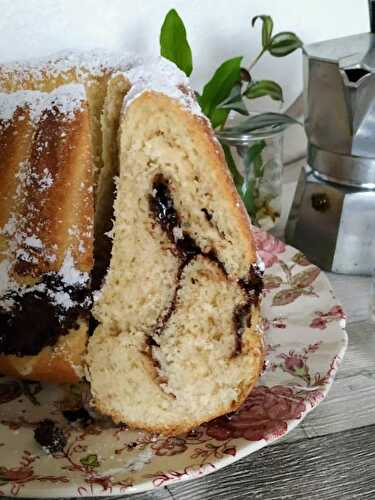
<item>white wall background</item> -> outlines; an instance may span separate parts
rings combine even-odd
[[[65,48],[88,48],[100,46],[110,48],[124,48],[139,52],[158,53],[158,39],[160,27],[167,11],[173,7],[177,9],[186,25],[194,59],[193,83],[197,88],[210,77],[213,71],[224,59],[243,54],[247,63],[254,57],[259,49],[259,25],[255,30],[250,28],[250,19],[256,14],[272,14],[276,30],[289,30],[297,32],[305,43],[361,32],[368,31],[367,0],[0,0],[0,61],[46,54]],[[295,53],[284,59],[277,59],[266,56],[256,69],[255,76],[275,79],[284,85],[287,104],[297,96],[302,86],[300,53]]]

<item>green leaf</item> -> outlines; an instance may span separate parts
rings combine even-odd
[[[231,110],[227,109],[216,108],[213,112],[210,118],[211,122],[213,128],[217,128],[223,126],[225,123],[228,117],[230,111]]]
[[[249,99],[255,99],[261,97],[268,96],[275,100],[279,101],[283,101],[283,93],[282,89],[279,84],[273,81],[269,80],[261,80],[256,82],[251,82],[244,93]]]
[[[245,115],[249,114],[247,109],[243,100],[242,91],[242,86],[240,82],[237,82],[233,87],[228,97],[224,101],[219,104],[218,108],[223,109],[227,109],[236,111],[241,114]]]
[[[293,52],[304,45],[297,35],[291,32],[281,32],[272,37],[268,51],[275,57],[282,57],[287,55]]]
[[[260,157],[263,151],[266,146],[266,144],[264,140],[262,140],[258,142],[249,147],[244,160],[244,165],[248,172],[250,171],[251,164],[258,158]]]
[[[223,133],[222,131],[220,136],[225,137],[225,132],[231,135],[234,133],[242,134],[247,133],[266,128],[279,127],[285,128],[289,126],[294,124],[298,124],[302,126],[302,124],[296,120],[286,115],[278,113],[261,113],[263,114],[254,115],[249,117],[245,119],[238,125],[231,127],[225,129]]]
[[[257,20],[257,19],[261,19],[263,24],[262,27],[262,45],[263,49],[267,49],[270,43],[273,29],[273,21],[271,17],[272,16],[264,15],[257,15],[259,16],[255,16],[252,20],[252,26],[253,28],[255,24]]]
[[[99,462],[96,454],[90,454],[80,459],[80,463],[83,465],[88,466],[94,468],[99,466],[100,464]]]
[[[239,172],[237,168],[236,164],[231,153],[230,148],[228,145],[222,143],[222,145],[228,167],[230,171],[234,182],[238,191],[241,192],[241,188],[243,184],[243,177]]]
[[[262,155],[260,154],[259,156],[254,159],[254,172],[256,177],[261,178],[263,177],[264,170],[265,164],[263,161]]]
[[[256,209],[254,197],[254,190],[255,184],[254,179],[250,179],[247,186],[245,193],[242,195],[242,199],[246,208],[246,209],[250,216],[254,217],[256,213]]]
[[[175,9],[171,9],[166,16],[161,29],[160,36],[160,52],[162,56],[173,62],[189,77],[193,69],[192,60],[192,53],[186,35],[186,30],[184,24]]]
[[[233,87],[240,79],[240,70],[242,57],[237,57],[226,61],[218,68],[211,79],[205,86],[199,101],[203,112],[210,120],[217,106],[228,97]]]

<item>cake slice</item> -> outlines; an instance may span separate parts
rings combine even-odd
[[[82,362],[87,340],[88,319],[91,306],[90,274],[93,264],[93,183],[91,141],[86,93],[83,85],[64,85],[50,93],[23,91],[0,95],[0,357],[0,372],[26,378],[59,382],[76,382],[82,375]]]
[[[112,99],[125,96],[125,104],[119,119],[119,162],[112,161],[112,173],[118,173],[112,233],[113,243],[109,269],[93,312],[99,324],[89,341],[87,360],[87,376],[91,384],[94,405],[117,422],[125,422],[130,426],[167,434],[180,433],[215,417],[234,410],[244,401],[259,375],[263,361],[263,342],[260,327],[259,298],[262,282],[256,263],[256,253],[249,220],[236,192],[226,166],[222,151],[207,121],[200,113],[186,81],[171,63],[159,60],[154,65],[140,66],[123,75],[123,85],[114,85]]]

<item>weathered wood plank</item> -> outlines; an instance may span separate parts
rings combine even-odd
[[[115,499],[120,500],[124,499],[129,500],[131,497],[131,500],[173,500],[174,497],[169,487],[164,487],[159,489],[148,492],[143,493],[124,496],[94,497],[90,497],[91,499],[96,500],[111,500]],[[76,498],[66,498],[63,500],[76,500]],[[12,500],[9,498],[4,498],[4,500]],[[39,499],[33,499],[36,500],[41,500]]]
[[[173,500],[174,496],[169,487],[165,488],[165,487],[158,490],[154,490],[152,491],[139,494],[131,495],[131,499],[138,500]],[[120,500],[124,498],[128,500],[130,496],[127,496],[123,497],[115,497]],[[113,500],[113,497],[110,497],[106,500]]]
[[[170,488],[168,487],[160,490],[156,490],[148,492],[141,494],[136,494],[132,496],[131,497],[132,500],[149,500],[153,499],[162,500],[173,500],[175,497]],[[123,498],[130,498],[128,497],[120,497],[120,499]],[[159,494],[159,496],[156,495]]]
[[[333,385],[327,399],[312,412],[307,417],[302,423],[301,426],[306,433],[308,437],[320,436],[375,424],[375,380],[370,377],[362,375],[356,375],[352,377],[338,379]]]

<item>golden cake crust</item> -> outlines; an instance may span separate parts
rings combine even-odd
[[[0,96],[0,262],[3,266],[2,282],[8,281],[9,292],[13,288],[37,285],[47,273],[60,273],[68,254],[76,272],[89,275],[93,265],[93,214],[92,159],[88,111],[83,88],[78,86],[66,86],[53,93],[21,92]],[[87,337],[87,321],[83,321],[78,328],[61,337],[54,347],[45,347],[37,356],[0,356],[0,372],[25,378],[61,382],[76,382],[82,375],[81,365]],[[2,295],[8,292],[4,289]]]

